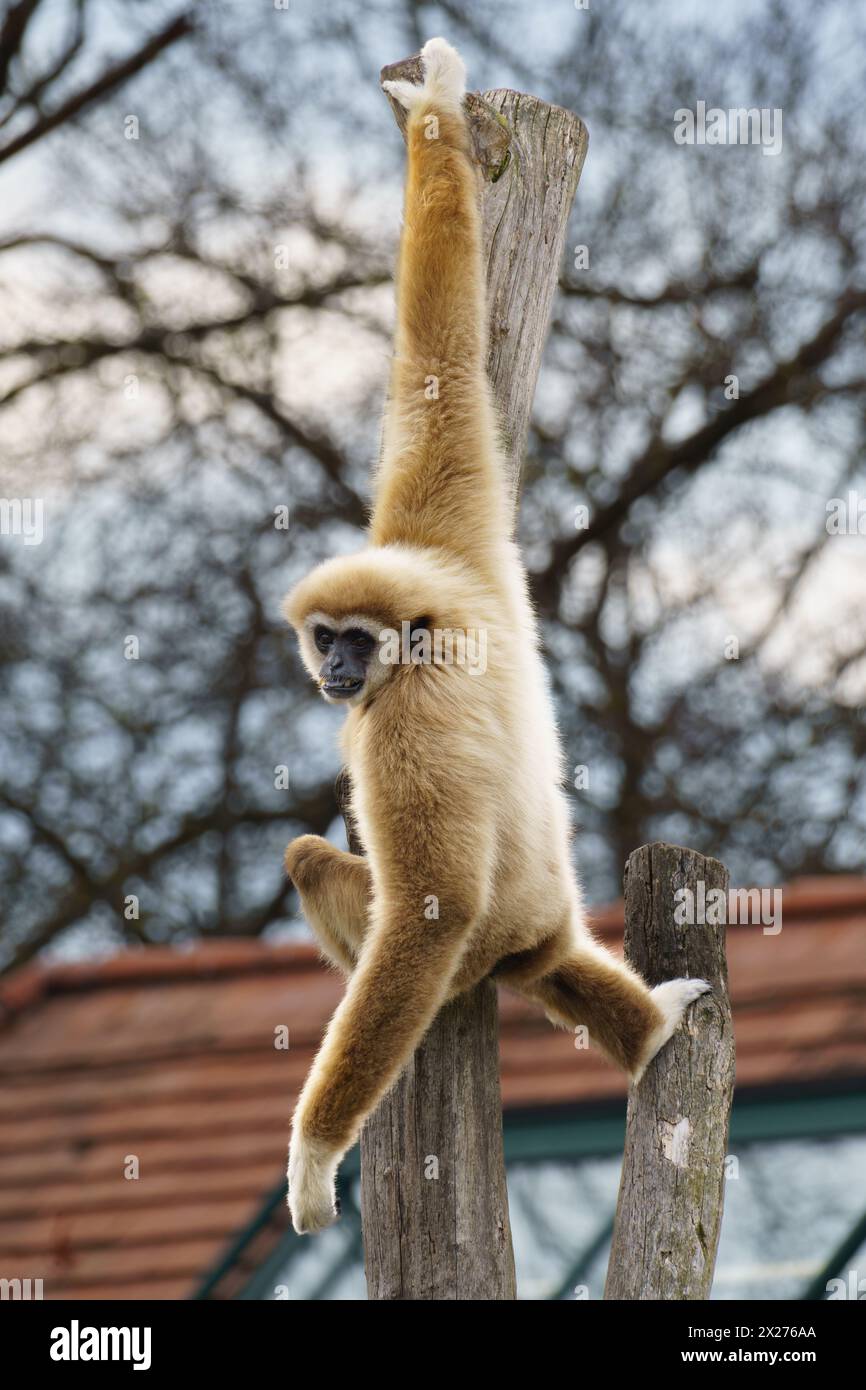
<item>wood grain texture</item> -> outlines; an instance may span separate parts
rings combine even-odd
[[[690,976],[708,979],[714,989],[691,1006],[683,1025],[651,1064],[639,1085],[630,1091],[623,1167],[605,1293],[605,1299],[644,1300],[703,1300],[710,1296],[724,1201],[724,1170],[734,1079],[734,1038],[728,991],[724,925],[676,924],[674,918],[678,888],[728,889],[728,872],[719,861],[676,846],[657,843],[637,849],[629,858],[625,873],[625,956],[653,985],[674,977]]]
[[[445,1006],[398,1082],[366,1124],[361,1137],[363,1225],[368,1296],[376,1300],[512,1300],[516,1295],[502,1140],[496,989],[489,981]],[[502,90],[468,95],[466,101],[480,181],[488,291],[490,342],[488,367],[498,405],[516,512],[521,462],[572,203],[587,147],[586,129],[575,115],[518,92]],[[351,785],[345,772],[338,779],[337,793],[352,851],[363,852],[348,812]],[[382,69],[381,77],[421,81],[420,61],[415,57]],[[405,132],[406,111],[391,101],[397,123]]]
[[[487,981],[445,1006],[398,1083],[365,1127],[362,1137],[362,1210],[368,1295],[373,1300],[514,1300],[515,1278],[502,1147],[502,1121],[498,1068],[498,1008],[496,986]]]
[[[485,182],[482,195],[484,245],[488,268],[489,342],[488,368],[504,432],[515,506],[519,494],[521,465],[555,292],[559,280],[569,216],[588,146],[587,129],[574,113],[510,89],[485,92],[482,99],[506,122],[511,133],[510,158],[505,174],[494,182]]]

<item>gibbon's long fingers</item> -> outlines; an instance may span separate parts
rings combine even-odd
[[[398,324],[371,538],[378,545],[400,542],[483,554],[484,539],[498,539],[510,532],[505,480],[496,448],[496,426],[486,374],[486,310],[477,171],[469,155],[469,137],[463,111],[452,101],[439,99],[450,56],[459,63],[459,56],[440,41],[436,41],[437,79],[416,90],[407,125],[408,170],[397,288]]]
[[[344,999],[332,1019],[297,1106],[292,1127],[304,1143],[318,1146],[324,1152],[340,1156],[354,1141],[363,1122],[395,1080],[445,1001],[471,922],[420,921],[408,922],[404,913],[395,913],[373,927]]]
[[[372,893],[370,868],[366,859],[339,849],[320,837],[308,835],[291,842],[285,853],[286,869],[299,893],[305,919],[314,931],[324,954],[348,977],[355,968],[368,925],[368,911]]]

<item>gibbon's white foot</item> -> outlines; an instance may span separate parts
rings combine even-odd
[[[333,1224],[339,1215],[335,1192],[335,1179],[339,1160],[313,1140],[307,1139],[296,1129],[291,1138],[288,1168],[288,1203],[294,1228],[298,1234],[313,1234]]]
[[[381,83],[382,87],[407,110],[423,102],[459,110],[465,95],[466,70],[464,62],[457,51],[442,38],[429,39],[421,51],[422,66],[424,75],[424,85],[417,85],[405,80],[388,80]]]
[[[649,1035],[638,1063],[631,1075],[632,1084],[637,1084],[641,1079],[648,1065],[677,1029],[689,1005],[701,996],[711,990],[712,986],[705,980],[682,978],[665,982],[653,988],[650,993],[653,1001],[663,1014],[663,1021]]]

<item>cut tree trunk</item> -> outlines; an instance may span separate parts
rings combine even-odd
[[[362,1211],[368,1296],[377,1300],[508,1300],[516,1297],[502,1139],[496,990],[489,980],[443,1008],[398,1082],[365,1125],[361,1138]],[[509,89],[467,95],[467,106],[476,159],[482,174],[481,197],[488,292],[490,343],[488,367],[503,427],[512,495],[517,504],[522,453],[563,251],[569,213],[586,152],[587,130],[574,114]],[[382,69],[381,79],[421,80],[420,62],[417,56]],[[338,800],[345,819],[350,792],[346,773],[338,781]],[[405,111],[391,102],[397,123],[405,131]],[[347,820],[351,849],[363,851]]]
[[[631,853],[625,871],[625,954],[651,985],[686,975],[708,979],[714,989],[691,1006],[684,1024],[659,1054],[629,1096],[624,1159],[605,1293],[606,1300],[707,1300],[710,1294],[723,1210],[727,1141],[734,1080],[734,1039],[728,991],[724,925],[675,923],[678,890],[689,889],[696,895],[722,889],[727,914],[728,872],[719,861],[676,846],[655,843]]]

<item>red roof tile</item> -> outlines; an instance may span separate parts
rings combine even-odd
[[[340,978],[321,967],[313,946],[222,940],[188,949],[144,948],[96,963],[32,966],[0,982],[0,1277],[43,1278],[46,1297],[177,1298],[189,1295],[232,1238],[253,1219],[283,1172],[289,1115],[324,1025],[342,993]],[[728,957],[736,1020],[739,1088],[793,1082],[866,1077],[866,879],[805,879],[784,890],[784,930],[766,937],[757,926],[730,927]],[[534,1007],[505,992],[501,1000],[502,1091],[505,1107],[573,1104],[625,1095],[624,1079],[594,1052],[576,1052],[569,1033],[554,1030]],[[622,903],[594,915],[600,936],[615,947],[622,934]],[[289,1028],[290,1050],[274,1047],[275,1029]],[[138,1159],[139,1177],[125,1177],[131,1155]]]

